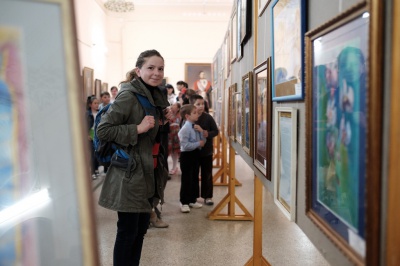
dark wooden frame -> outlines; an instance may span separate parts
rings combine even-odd
[[[205,73],[206,79],[210,81],[213,86],[212,79],[212,64],[210,63],[185,63],[185,82],[187,82],[189,87],[187,88],[192,89],[194,88],[194,84],[199,78],[199,74],[202,70]],[[167,78],[165,76],[165,82],[167,82]]]
[[[370,5],[364,2],[358,4],[316,29],[306,34],[306,87],[307,91],[306,106],[307,111],[306,140],[306,174],[307,178],[306,195],[306,214],[316,225],[345,255],[352,263],[359,265],[365,264],[372,265],[380,265],[380,248],[381,184],[381,148],[382,136],[381,132],[382,118],[382,97],[383,79],[382,70],[383,58],[382,53],[383,49],[382,44],[383,37],[382,6],[382,2],[373,0]],[[331,228],[331,226],[321,218],[313,211],[312,200],[312,189],[313,185],[312,180],[313,171],[312,142],[312,132],[313,90],[312,86],[313,82],[313,74],[312,41],[327,33],[344,25],[361,15],[365,12],[369,12],[370,16],[369,33],[369,57],[366,63],[368,71],[367,81],[366,118],[366,139],[365,143],[366,147],[365,196],[365,240],[366,250],[365,259],[361,256],[351,247],[347,241]]]
[[[258,170],[269,180],[271,181],[271,161],[272,139],[272,110],[271,87],[271,56],[266,61],[255,67],[253,73],[254,76],[253,80],[254,84],[253,111],[254,115],[253,130],[254,149],[253,150],[253,163]],[[266,154],[264,154],[265,158],[265,163],[262,162],[257,159],[257,147],[258,125],[258,108],[262,108],[265,104],[265,114],[266,118],[265,125],[265,143],[266,148],[265,150]],[[265,90],[265,94],[264,103],[260,103],[260,98],[258,94],[259,88],[258,89],[257,75],[260,73],[265,72],[267,76],[267,82]]]
[[[235,128],[236,128],[234,119],[235,115],[234,110],[234,96],[236,92],[237,86],[236,82],[235,84],[232,84],[228,89],[228,102],[227,100],[228,106],[228,116],[227,127],[228,137],[233,141],[235,141],[236,132]]]
[[[237,52],[238,42],[238,25],[237,10],[234,10],[234,11],[231,16],[230,23],[230,61],[231,65],[233,63],[237,60],[237,56],[238,50]]]
[[[264,13],[271,1],[272,0],[257,0],[258,8],[258,16],[261,17],[263,13]]]
[[[240,25],[240,42],[242,46],[243,47],[245,43],[251,36],[252,17],[251,13],[252,9],[252,0],[240,0],[240,6],[239,6],[241,10],[240,19],[241,20]]]
[[[241,145],[242,145],[243,137],[243,133],[242,128],[243,130],[242,123],[242,110],[243,112],[242,105],[242,94],[241,92],[237,92],[234,94],[235,114],[235,141]],[[240,139],[239,136],[239,132],[240,134]],[[239,119],[240,117],[240,121]]]
[[[244,151],[250,156],[252,157],[253,147],[253,125],[254,119],[253,114],[254,116],[253,105],[253,74],[254,73],[250,72],[242,77],[242,133],[243,139],[242,143]],[[248,92],[248,115],[246,118],[246,96]],[[246,137],[246,132],[248,132],[249,141],[247,144]],[[248,89],[246,89],[245,84],[246,80],[248,80]],[[247,126],[246,128],[246,122],[248,120]]]

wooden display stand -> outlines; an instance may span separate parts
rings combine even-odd
[[[263,204],[262,197],[262,193],[263,185],[261,181],[257,176],[254,176],[254,218],[253,241],[253,255],[245,265],[246,266],[270,266],[270,264],[262,255],[262,202]]]
[[[218,135],[218,136],[213,139],[213,146],[214,150],[213,161],[213,168],[219,168],[221,167],[222,155],[221,146],[222,138],[221,134],[222,136],[221,130]]]
[[[248,211],[235,195],[235,181],[234,177],[235,165],[235,150],[230,146],[229,157],[229,166],[230,164],[229,173],[230,171],[229,188],[228,193],[214,209],[214,210],[207,215],[210,220],[235,220],[252,221],[253,219],[252,215]],[[235,214],[235,203],[240,207],[244,214]],[[227,214],[220,214],[221,210],[227,206],[228,212]]]
[[[227,151],[227,142],[225,137],[222,133],[221,137],[222,147],[221,158],[222,164],[220,169],[214,174],[213,179],[213,185],[216,186],[228,186],[229,182],[228,181],[229,177],[232,176],[235,182],[235,186],[242,186],[242,185],[235,177],[235,173],[230,173],[229,169],[229,165],[226,159],[227,157],[226,155]],[[217,180],[220,178],[220,179],[219,183]]]

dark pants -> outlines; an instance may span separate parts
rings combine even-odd
[[[190,203],[195,203],[199,195],[199,182],[198,178],[199,174],[199,150],[195,149],[194,151],[185,152],[181,152],[180,158],[181,178],[180,201],[183,205],[187,205]]]
[[[117,233],[114,250],[113,262],[114,266],[134,266],[139,265],[141,254],[144,237],[147,231],[149,225],[150,213],[132,213],[118,212]]]
[[[95,156],[94,150],[93,141],[89,141],[89,148],[91,156],[91,173],[92,175],[96,173],[94,172],[97,171],[99,166],[99,164],[97,158]]]
[[[201,157],[200,156],[199,165],[200,163],[201,175],[201,197],[205,199],[208,198],[212,198],[213,196],[213,188],[212,167],[212,155],[209,156]]]

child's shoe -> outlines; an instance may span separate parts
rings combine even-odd
[[[184,213],[189,213],[190,211],[189,205],[182,205],[181,208],[181,212]]]
[[[205,205],[206,205],[210,206],[214,204],[213,200],[210,198],[206,198],[204,201]]]
[[[189,207],[197,209],[197,208],[201,208],[203,205],[201,203],[195,202],[196,203],[191,203],[190,202]]]

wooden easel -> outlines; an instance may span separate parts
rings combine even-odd
[[[270,266],[270,264],[262,255],[262,204],[263,202],[262,197],[262,193],[263,185],[261,181],[258,177],[254,175],[254,216],[253,239],[253,256],[246,262],[245,266]]]
[[[227,154],[226,156],[227,150],[227,142],[226,138],[222,133],[221,138],[222,146],[221,159],[222,163],[221,167],[213,176],[213,185],[216,186],[228,186],[229,182],[228,181],[229,177],[232,176],[235,182],[235,186],[242,186],[242,185],[235,177],[235,173],[230,173],[228,161],[227,163]],[[220,179],[219,183],[217,180],[220,178]]]
[[[222,155],[221,146],[222,138],[221,134],[222,135],[221,131],[220,131],[217,137],[214,138],[213,141],[214,154],[213,157],[213,168],[219,168],[221,167]]]
[[[235,220],[252,221],[253,219],[252,215],[248,211],[235,195],[235,180],[234,176],[235,168],[235,150],[230,146],[229,155],[229,166],[230,164],[229,171],[229,187],[228,193],[214,209],[214,210],[207,215],[210,220]],[[235,203],[240,207],[244,214],[235,214]],[[220,213],[225,206],[227,206],[228,212],[227,214],[222,214]]]

